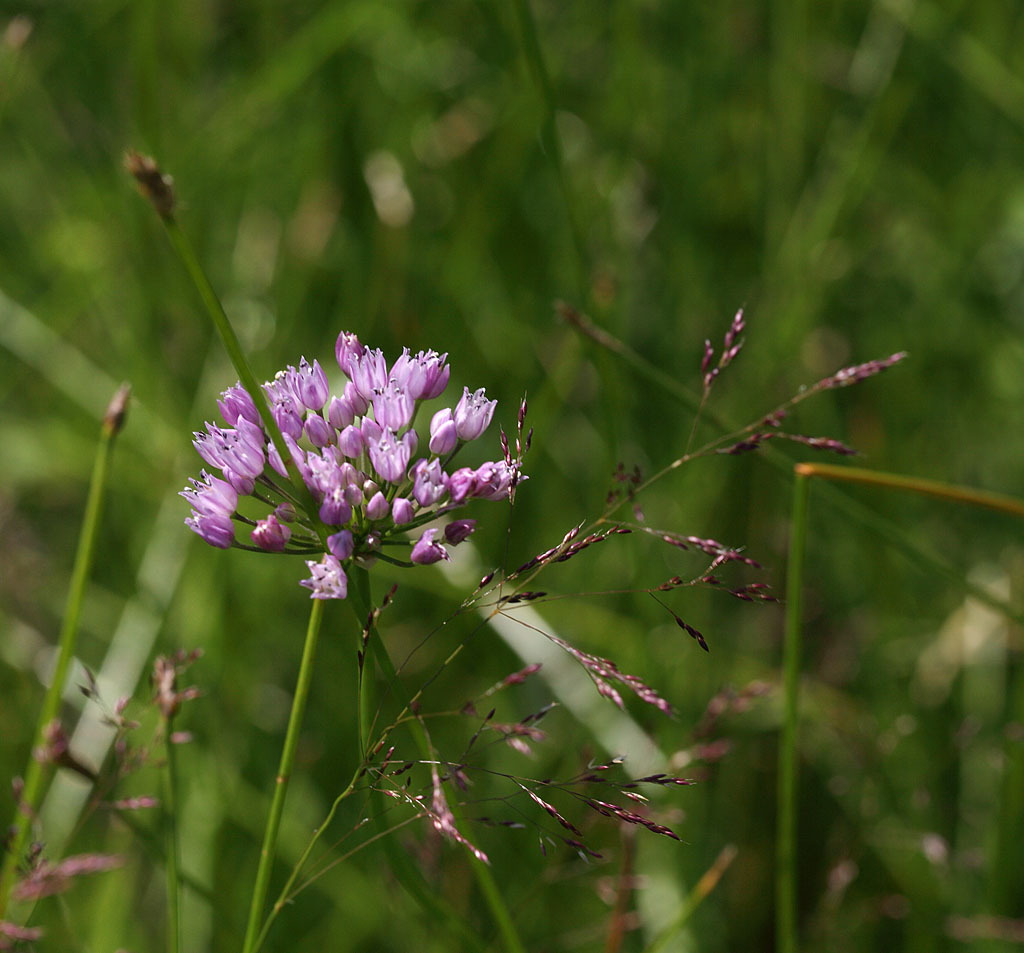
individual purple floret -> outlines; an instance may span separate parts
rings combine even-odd
[[[491,423],[496,404],[482,389],[465,391],[455,407],[440,408],[431,415],[425,456],[419,453],[420,437],[413,425],[422,402],[441,396],[451,376],[446,355],[430,350],[412,354],[406,348],[390,368],[381,350],[366,348],[354,333],[344,332],[337,339],[335,356],[346,381],[340,391],[332,396],[327,375],[316,359],[285,368],[262,386],[266,406],[284,441],[276,447],[253,397],[239,383],[227,389],[217,402],[225,426],[207,422],[205,431],[194,434],[194,445],[206,464],[221,473],[216,477],[204,470],[181,494],[193,509],[185,524],[213,547],[306,555],[311,576],[300,583],[317,599],[346,598],[349,585],[345,567],[351,560],[365,566],[379,558],[405,566],[451,559],[445,546],[459,544],[473,532],[476,520],[458,519],[444,527],[422,527],[472,499],[510,499],[520,481],[521,443],[514,460],[504,439],[501,459],[474,467],[448,468],[464,444],[481,436]],[[409,546],[405,560],[395,558],[391,537],[398,537]],[[251,512],[240,515],[240,503],[249,496]]]

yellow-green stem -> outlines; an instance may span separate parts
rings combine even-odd
[[[24,785],[12,825],[12,831],[0,873],[0,919],[5,914],[19,863],[21,859],[33,818],[41,800],[45,778],[45,765],[34,757],[34,749],[42,745],[47,727],[58,717],[62,695],[75,648],[79,621],[87,582],[95,554],[101,520],[102,506],[114,441],[123,423],[129,388],[124,384],[113,399],[104,418],[95,460],[62,623],[58,640],[57,661],[39,715],[24,775]]]
[[[254,953],[258,938],[272,871],[276,841],[312,678],[317,644],[324,610],[324,600],[313,599],[304,648],[272,801],[264,835],[242,953]]]
[[[786,611],[783,662],[784,687],[783,693],[782,734],[779,742],[776,847],[776,949],[781,953],[798,953],[796,851],[797,749],[799,726],[799,690],[801,643],[802,577],[806,540],[810,481],[806,475],[798,472],[795,479],[787,570]]]
[[[1024,501],[1007,495],[994,493],[917,477],[873,471],[859,468],[827,464],[800,463],[795,466],[796,473],[804,476],[821,478],[833,481],[854,483],[876,487],[907,491],[920,495],[926,495],[963,504],[983,507],[1024,518]]]
[[[175,746],[172,740],[172,728],[171,719],[167,718],[164,723],[166,761],[164,775],[164,790],[162,812],[166,857],[165,863],[167,902],[167,945],[168,953],[180,953],[180,851],[177,833],[177,816]]]

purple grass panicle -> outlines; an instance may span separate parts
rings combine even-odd
[[[483,390],[465,388],[456,405],[433,412],[425,440],[413,427],[421,403],[441,396],[451,375],[446,355],[430,350],[412,354],[406,348],[390,368],[381,350],[366,348],[352,332],[341,333],[334,352],[346,381],[340,393],[331,395],[327,374],[316,360],[301,359],[297,368],[289,365],[262,386],[267,405],[285,445],[276,447],[252,395],[238,383],[226,390],[217,402],[224,425],[207,422],[205,430],[194,434],[194,446],[207,466],[220,472],[218,476],[204,470],[180,493],[192,507],[186,525],[213,547],[306,556],[310,575],[301,582],[314,599],[345,599],[349,588],[345,565],[354,560],[364,566],[379,558],[405,566],[451,559],[446,548],[467,539],[476,522],[461,518],[440,529],[422,527],[473,499],[511,499],[519,482],[523,444],[519,439],[514,459],[502,434],[502,458],[474,467],[450,468],[450,462],[465,444],[480,437],[489,427],[497,404]],[[289,470],[300,478],[310,499],[296,498],[296,485],[288,483]],[[393,556],[396,541],[407,547],[405,560]]]

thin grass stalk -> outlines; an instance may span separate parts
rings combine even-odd
[[[875,471],[860,468],[826,464],[801,463],[796,466],[797,473],[812,477],[904,491],[938,498],[967,505],[982,507],[1024,518],[1024,501],[1008,495],[994,493],[923,478]]]
[[[488,866],[473,856],[469,862],[479,888],[484,898],[507,953],[525,953],[525,948],[519,936],[509,909]],[[374,658],[379,666],[390,691],[407,710],[411,710],[412,701],[404,686],[398,678],[394,665],[376,628],[371,626],[370,639]],[[353,573],[355,581],[354,592],[364,602],[367,614],[371,603],[368,572],[357,569]],[[428,761],[434,759],[428,740],[420,722],[415,718],[409,723],[423,758]],[[449,803],[449,807],[457,821],[461,818],[457,804]],[[364,682],[370,674],[364,670]]]
[[[309,692],[314,666],[317,644],[324,611],[324,600],[313,599],[304,647],[273,797],[262,844],[258,869],[252,897],[243,949],[243,953],[254,953],[259,933],[271,875],[277,837]]]
[[[251,396],[274,445],[278,449],[289,474],[289,480],[293,494],[312,519],[312,524],[326,547],[326,534],[318,518],[318,509],[310,492],[301,478],[289,453],[280,430],[269,408],[264,391],[256,379],[226,313],[187,236],[173,217],[160,216],[170,241],[191,279],[239,377],[241,384]]]
[[[163,774],[163,796],[162,815],[166,856],[165,865],[167,904],[167,953],[180,953],[181,948],[180,899],[180,847],[178,837],[176,783],[176,758],[175,745],[172,740],[171,719],[167,718],[164,723],[166,764]]]
[[[711,866],[700,878],[683,901],[673,921],[661,931],[651,944],[645,949],[643,953],[663,953],[703,901],[715,888],[723,875],[735,858],[738,852],[735,845],[730,844],[723,848]]]
[[[965,578],[964,574],[915,541],[900,527],[881,517],[868,507],[845,494],[839,487],[826,483],[819,488],[820,496],[857,524],[866,526],[905,554],[912,563],[932,569],[957,588],[1020,624],[1024,625],[1024,614],[983,587]],[[693,412],[697,412],[701,406],[700,396],[679,382],[677,378],[663,371],[624,342],[593,322],[589,317],[567,306],[560,306],[560,313],[573,327],[600,347],[622,358],[637,374],[659,387]],[[791,457],[775,447],[765,446],[760,451],[766,461],[780,471],[787,471],[794,465]],[[702,412],[703,418],[725,434],[741,429],[710,408]]]
[[[551,166],[563,198],[577,261],[577,279],[579,290],[588,300],[591,296],[588,269],[588,254],[566,168],[555,119],[557,106],[549,72],[544,59],[535,19],[528,0],[513,0],[520,29],[523,54],[530,72],[539,90],[543,106],[543,117],[540,134],[544,152]]]
[[[347,786],[335,800],[323,822],[314,830],[313,835],[296,864],[266,919],[254,944],[254,949],[258,950],[265,940],[272,924],[287,902],[296,883],[315,846],[323,833],[331,823],[341,803],[352,793],[357,779],[361,772],[361,765]]]
[[[47,728],[58,716],[64,688],[74,653],[85,590],[95,555],[101,522],[102,508],[115,438],[123,425],[125,411],[130,390],[127,384],[121,386],[108,407],[103,420],[98,444],[58,642],[57,661],[37,721],[33,742],[24,773],[24,785],[11,827],[12,831],[0,873],[0,919],[5,914],[19,863],[33,819],[41,801],[46,773],[44,764],[34,756],[35,749],[43,743]]]
[[[798,467],[795,476],[787,575],[785,630],[783,658],[784,687],[783,692],[782,730],[779,745],[776,841],[776,949],[781,953],[798,953],[797,922],[797,751],[799,727],[799,698],[803,573],[808,517],[810,480]]]

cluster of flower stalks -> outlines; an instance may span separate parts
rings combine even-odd
[[[181,493],[193,507],[186,524],[212,546],[321,556],[307,561],[311,576],[301,581],[316,599],[346,598],[348,586],[344,565],[353,560],[364,567],[379,558],[403,565],[433,563],[450,557],[444,544],[456,545],[474,532],[475,519],[459,519],[424,529],[413,539],[407,535],[474,499],[509,499],[519,479],[519,460],[513,460],[503,438],[504,459],[475,467],[449,468],[463,445],[480,437],[490,425],[496,404],[482,390],[465,389],[457,405],[436,410],[430,421],[425,455],[417,457],[421,439],[413,425],[421,404],[443,394],[450,377],[447,355],[425,350],[413,355],[407,348],[389,368],[381,350],[364,347],[354,333],[342,332],[336,342],[336,360],[347,381],[339,394],[331,395],[327,375],[317,360],[288,367],[262,386],[267,403],[285,446],[275,446],[252,395],[238,383],[223,393],[217,404],[226,427],[208,423],[204,432],[195,434],[194,445],[206,464],[221,470],[221,478],[204,471]],[[310,497],[300,497],[290,478],[288,460],[293,465]],[[259,511],[254,518],[239,512],[240,497],[250,497]],[[248,532],[251,544],[239,540],[239,527]]]

